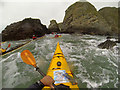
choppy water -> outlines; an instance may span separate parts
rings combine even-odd
[[[100,49],[96,46],[107,39],[105,38],[107,37],[100,36],[82,35],[72,34],[74,35],[64,34],[59,38],[53,39],[49,38],[53,36],[54,35],[47,35],[42,39],[40,39],[36,41],[34,41],[20,49],[4,56],[3,55],[0,61],[0,68],[2,63],[2,69],[0,73],[2,73],[2,77],[0,77],[1,80],[2,78],[2,87],[5,88],[26,88],[33,83],[41,79],[42,77],[38,72],[34,71],[34,68],[22,62],[20,55],[21,52],[26,49],[30,50],[33,54],[34,55],[39,66],[43,71],[45,73],[46,73],[53,55],[56,47],[57,42],[59,41],[62,50],[71,69],[76,77],[75,77],[78,82],[80,88],[117,88],[118,86],[118,51],[120,47],[120,44],[118,44],[111,49],[107,50],[108,49]],[[14,45],[18,45],[16,44],[21,43],[24,41],[16,41],[12,42],[8,42]]]

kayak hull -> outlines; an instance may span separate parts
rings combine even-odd
[[[47,75],[51,76],[55,81],[55,83],[53,84],[57,85],[64,84],[62,85],[69,86],[70,89],[79,89],[77,84],[75,83],[71,83],[68,77],[65,76],[65,74],[67,74],[71,77],[73,78],[73,76],[68,65],[66,60],[59,45],[59,43],[58,41],[56,49],[50,64],[47,72]],[[50,87],[45,86],[43,89],[50,88]]]

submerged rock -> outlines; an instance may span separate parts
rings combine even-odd
[[[115,46],[116,44],[116,42],[114,41],[112,41],[108,39],[109,40],[107,40],[104,42],[98,45],[99,48],[104,49],[109,49]]]
[[[118,36],[118,41],[117,39],[116,43],[120,43],[120,33]]]
[[[32,38],[33,35],[37,35],[39,37],[45,35],[45,33],[48,33],[48,30],[45,25],[41,24],[41,21],[38,19],[27,18],[25,19],[22,21],[21,21],[11,24],[5,28],[6,29],[2,31],[2,41],[17,40],[25,39]]]

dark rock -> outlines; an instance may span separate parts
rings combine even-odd
[[[57,20],[51,20],[50,23],[49,27],[48,25],[48,30],[51,32],[55,32],[59,33],[60,31],[59,27],[56,21]]]
[[[108,40],[109,40],[113,37],[109,36],[105,38],[107,39]]]
[[[64,29],[63,27],[63,23],[61,22],[62,23],[58,23],[58,25],[60,32]]]
[[[102,15],[109,25],[109,26],[111,29],[110,30],[113,35],[118,35],[118,24],[120,25],[120,23],[118,23],[118,21],[119,19],[120,20],[119,18],[118,20],[118,12],[118,8],[112,7],[107,7],[103,8],[98,11],[100,14],[101,15]]]
[[[60,33],[67,33],[71,34],[75,32],[65,30],[65,25],[62,23],[58,23],[58,28],[59,26]]]
[[[99,48],[104,49],[109,49],[115,46],[116,44],[116,42],[114,41],[112,41],[108,39],[109,40],[107,40],[104,42],[98,45]]]
[[[62,26],[61,32],[76,33],[89,34],[106,35],[110,35],[114,33],[111,33],[109,25],[105,19],[100,15],[93,5],[88,2],[77,2],[75,3],[69,7],[68,8],[65,13],[65,15],[62,25]]]
[[[0,32],[0,42],[2,42],[2,34]]]
[[[115,42],[120,43],[120,33],[118,36],[118,40]]]
[[[48,33],[48,30],[45,25],[41,24],[40,20],[38,19],[27,18],[22,21],[20,21],[16,23],[14,23],[6,27],[5,30],[2,31],[2,41],[17,40],[25,39],[32,38],[33,34],[38,36],[39,37],[45,35],[45,33]]]

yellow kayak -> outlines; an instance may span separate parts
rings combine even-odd
[[[59,43],[58,41],[57,46],[52,59],[49,67],[47,73],[47,75],[51,76],[55,81],[55,83],[53,83],[57,86],[60,86],[61,84],[66,86],[70,88],[71,89],[78,89],[79,90],[77,83],[75,82],[73,78],[74,78],[67,63],[62,51],[60,47]],[[45,86],[43,89],[50,88],[50,87]]]
[[[4,53],[5,51],[6,53],[6,49],[0,48],[0,54]]]
[[[59,35],[59,37],[62,37],[62,35]]]

